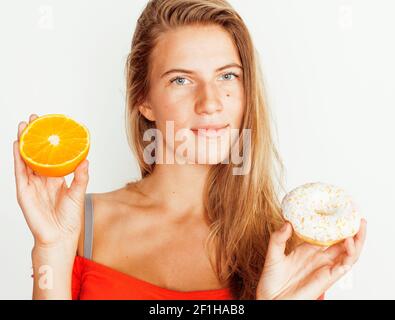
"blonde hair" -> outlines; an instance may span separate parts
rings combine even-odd
[[[276,164],[283,173],[283,166],[272,140],[269,111],[264,100],[263,82],[257,53],[254,48],[251,37],[242,19],[226,0],[150,0],[138,19],[126,65],[127,87],[126,104],[126,126],[129,144],[137,156],[141,172],[143,178],[153,172],[154,164],[146,164],[143,158],[143,150],[149,142],[143,142],[143,135],[146,129],[155,128],[155,123],[146,119],[138,110],[138,106],[144,102],[149,90],[150,56],[160,35],[179,26],[216,24],[229,33],[238,50],[243,68],[245,107],[241,130],[245,128],[251,129],[250,172],[245,175],[233,175],[232,170],[233,164],[220,164],[211,166],[205,188],[204,203],[210,222],[210,232],[206,244],[214,244],[215,261],[210,260],[219,280],[223,283],[228,283],[235,299],[255,299],[257,286],[263,267],[271,233],[279,228],[284,222],[275,190]],[[287,252],[294,241],[293,237],[287,247]]]

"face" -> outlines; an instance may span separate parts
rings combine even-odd
[[[240,129],[244,107],[243,72],[238,52],[230,36],[225,30],[218,26],[191,26],[181,27],[163,34],[152,52],[150,64],[150,88],[148,96],[144,104],[139,107],[141,113],[148,119],[155,122],[157,128],[163,135],[163,152],[170,156],[167,160],[174,158],[174,162],[213,164],[221,162],[227,157],[230,148],[236,138],[235,129]]]

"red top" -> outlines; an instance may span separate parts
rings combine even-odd
[[[76,256],[74,263],[72,277],[72,299],[75,300],[234,300],[228,288],[208,290],[190,291],[186,292],[163,288],[143,280],[134,277],[81,256]],[[323,300],[324,294],[317,299]]]
[[[228,288],[220,289],[192,291],[185,292],[163,288],[101,264],[80,256],[76,256],[74,263],[72,278],[72,299],[75,300],[135,300],[173,300],[234,300]]]

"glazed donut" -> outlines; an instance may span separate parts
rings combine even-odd
[[[348,237],[355,235],[359,229],[361,217],[351,197],[341,188],[328,184],[320,182],[315,182],[302,185],[292,190],[285,195],[281,203],[282,212],[284,219],[290,222],[296,235],[303,240],[316,245],[325,246],[330,246]]]

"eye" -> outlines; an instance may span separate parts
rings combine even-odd
[[[231,76],[234,76],[236,78],[240,77],[235,73],[233,72],[229,72],[227,73],[226,73],[222,76],[224,77],[226,76],[225,80],[226,78],[227,82],[228,80],[232,80]]]
[[[183,85],[186,83],[182,81],[188,80],[187,79],[183,77],[179,77],[179,76],[175,78],[171,80],[170,79],[170,83],[175,83],[182,86]]]
[[[190,81],[183,77],[178,76],[170,80],[170,83],[175,83],[180,86],[182,86],[186,84],[185,81]],[[233,72],[229,72],[222,75],[223,78],[227,81],[234,79],[231,77],[233,76],[236,78],[240,77],[235,73]]]

